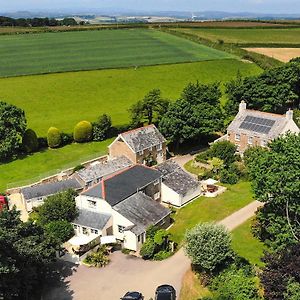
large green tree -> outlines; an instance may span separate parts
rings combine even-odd
[[[198,82],[194,84],[190,83],[184,90],[180,99],[170,105],[168,110],[160,122],[159,127],[164,136],[172,142],[179,144],[192,140],[198,139],[202,137],[206,137],[221,129],[223,123],[222,118],[222,114],[220,106],[220,102],[221,92],[218,84],[207,85],[203,85]]]
[[[256,198],[266,203],[260,210],[257,214],[257,223],[255,227],[255,231],[262,240],[275,250],[297,243],[300,239],[300,228],[299,224],[300,216],[300,153],[300,135],[289,134],[273,141],[269,146],[270,150],[264,150],[261,148],[255,148],[246,152],[246,163],[252,183]]]
[[[55,259],[56,249],[58,246],[56,240],[49,236],[44,232],[43,228],[31,222],[23,223],[20,219],[20,213],[14,209],[10,211],[4,210],[0,213],[0,298],[9,299],[34,299],[33,295],[37,294],[48,272],[48,268]]]
[[[170,102],[166,99],[162,98],[160,89],[153,89],[141,100],[136,103],[132,105],[129,111],[131,115],[131,120],[132,126],[137,127],[142,126],[146,124],[158,123],[161,118],[167,110]]]
[[[44,225],[54,221],[66,221],[71,222],[77,217],[78,211],[76,207],[75,198],[77,195],[76,191],[70,189],[64,192],[61,192],[54,195],[48,197],[44,202],[38,209],[38,222]]]
[[[108,138],[110,130],[111,130],[112,126],[112,124],[111,117],[105,114],[104,114],[100,116],[96,122],[92,123],[93,129],[93,140],[96,141],[102,141]]]
[[[25,114],[23,110],[5,102],[0,101],[0,161],[4,161],[4,160],[12,158],[17,152],[20,148],[22,144],[22,137],[26,129],[26,121]]]
[[[230,235],[227,231],[224,226],[211,223],[203,223],[197,225],[186,233],[185,239],[186,239],[185,251],[190,258],[193,264],[201,270],[209,273],[213,273],[216,269],[223,266],[229,259],[233,258],[233,252],[231,246],[231,239]]]
[[[229,115],[233,115],[237,113],[238,109],[238,105],[243,99],[247,103],[249,108],[270,112],[281,113],[285,113],[288,108],[299,106],[300,92],[300,64],[296,62],[292,62],[282,66],[264,71],[261,75],[250,77],[242,78],[238,75],[237,79],[230,82],[226,85],[226,92],[228,96],[228,101],[225,108]]]

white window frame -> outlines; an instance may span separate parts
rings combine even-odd
[[[158,144],[156,147],[157,152],[158,151],[161,151],[162,149],[162,144]]]
[[[89,199],[87,200],[88,204],[88,207],[94,209],[95,209],[97,205],[97,201]]]
[[[160,197],[160,192],[158,192],[154,194],[154,200],[158,200]]]
[[[88,229],[86,227],[82,227],[82,233],[86,235],[88,235]]]
[[[145,153],[144,152],[143,150],[139,151],[136,153],[141,156]]]
[[[235,141],[240,141],[241,139],[241,134],[237,133],[235,135]]]
[[[98,230],[96,229],[91,229],[91,233],[94,234],[98,234]]]
[[[159,183],[160,182],[158,178],[157,180],[155,180],[153,184],[155,185],[153,186],[157,186]]]
[[[118,225],[118,232],[120,233],[124,233],[126,227],[121,225]]]
[[[248,138],[248,143],[249,145],[253,145],[253,138],[254,137],[250,136]]]

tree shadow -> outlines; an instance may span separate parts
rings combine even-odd
[[[77,272],[77,265],[67,262],[61,261],[57,261],[51,268],[47,281],[44,285],[41,299],[46,300],[54,300],[52,299],[61,300],[69,300],[73,299],[74,291],[70,289],[70,281],[65,280],[75,272]]]

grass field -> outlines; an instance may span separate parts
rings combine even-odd
[[[0,36],[0,76],[10,76],[84,70],[126,67],[150,65],[222,59],[233,57],[228,54],[157,30],[139,29],[125,29],[123,30],[109,30],[78,32],[47,33],[3,36]]]
[[[239,209],[245,206],[253,201],[253,195],[251,189],[250,182],[239,182],[238,184],[229,186],[227,191],[221,195],[215,198],[211,198],[201,197],[184,207],[178,210],[174,216],[175,222],[169,231],[173,234],[175,242],[181,243],[187,229],[190,229],[199,223],[204,222],[218,221],[223,219]]]
[[[41,179],[59,172],[63,169],[75,167],[77,165],[87,160],[103,155],[107,153],[107,146],[113,141],[110,139],[103,142],[96,142],[84,144],[71,144],[59,149],[45,150],[5,164],[0,164],[0,192],[5,190],[8,187],[14,187],[22,185],[26,185],[30,183],[35,182]]]
[[[243,29],[225,28],[219,28],[187,29],[179,28],[175,30],[177,31],[191,33],[198,36],[202,38],[208,39],[216,42],[221,40],[227,43],[250,44],[291,44],[300,44],[300,28],[273,28],[271,29],[267,28],[261,29],[257,28],[253,29],[249,29],[241,28]]]
[[[183,88],[188,82],[198,80],[204,83],[216,81],[227,81],[235,77],[239,69],[242,76],[261,73],[260,68],[253,64],[243,62],[236,60],[219,60],[215,61],[143,67],[136,69],[106,70],[43,75],[8,78],[0,78],[0,99],[12,103],[25,110],[29,125],[41,135],[45,135],[50,126],[55,126],[64,131],[72,132],[74,125],[79,121],[85,119],[93,121],[102,113],[110,114],[114,124],[123,124],[129,122],[129,115],[127,110],[131,104],[142,98],[150,89],[157,88],[161,89],[164,97],[175,99],[179,96]]]
[[[232,232],[232,241],[233,249],[241,256],[247,259],[251,263],[260,266],[264,266],[260,259],[263,255],[263,251],[267,249],[264,244],[254,237],[251,231],[251,227],[252,219],[250,219],[237,228]]]

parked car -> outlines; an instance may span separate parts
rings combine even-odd
[[[138,292],[128,292],[120,299],[123,300],[143,300],[144,298],[142,294]]]
[[[162,285],[158,287],[157,287],[155,295],[155,300],[176,300],[176,292],[173,286],[169,285]]]

